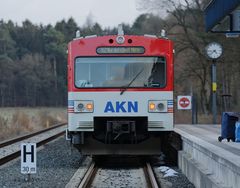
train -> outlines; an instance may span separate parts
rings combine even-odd
[[[77,148],[84,154],[89,155],[157,155],[161,153],[161,146],[166,144],[166,135],[173,131],[174,121],[173,117],[174,111],[173,97],[174,71],[173,61],[174,53],[173,42],[167,38],[164,30],[161,31],[161,36],[151,35],[125,35],[121,26],[119,26],[118,33],[114,35],[98,36],[94,35],[82,37],[78,30],[75,37],[68,45],[68,62],[67,66],[68,94],[68,126],[66,130],[66,138]]]

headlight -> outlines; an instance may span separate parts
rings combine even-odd
[[[74,112],[77,113],[90,113],[94,111],[94,108],[93,101],[87,100],[82,100],[80,101],[74,101]]]
[[[156,101],[152,100],[148,102],[148,112],[155,113],[167,112],[168,107],[167,106],[167,100],[161,101]]]
[[[82,111],[84,108],[84,104],[83,103],[79,103],[77,107],[79,111]]]
[[[123,44],[125,40],[124,36],[117,36],[116,40],[118,44]]]
[[[159,102],[157,107],[159,111],[163,111],[165,107],[164,103],[161,102],[160,104]]]
[[[156,108],[155,103],[151,102],[150,104],[149,102],[149,110],[151,111],[155,111]]]
[[[93,111],[93,104],[91,103],[87,103],[86,105],[86,109],[89,111]]]

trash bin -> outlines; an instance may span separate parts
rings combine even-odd
[[[235,124],[238,120],[240,116],[240,113],[234,112],[224,112],[222,113],[221,126],[221,136],[218,137],[218,141],[220,142],[224,139],[227,139],[228,143],[231,139],[234,143],[235,139]]]
[[[240,121],[237,121],[235,124],[235,140],[236,142],[240,142]]]

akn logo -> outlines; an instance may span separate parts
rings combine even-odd
[[[118,102],[120,101],[115,102],[115,104],[111,104],[113,103],[110,101],[108,101],[105,107],[105,108],[104,112],[106,113],[110,112],[113,113],[117,112],[115,113],[124,112],[122,113],[131,112],[138,112],[138,102],[136,101],[132,102],[130,101],[126,102],[128,101]]]

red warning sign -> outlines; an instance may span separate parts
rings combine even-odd
[[[178,96],[178,109],[191,109],[191,96]]]

